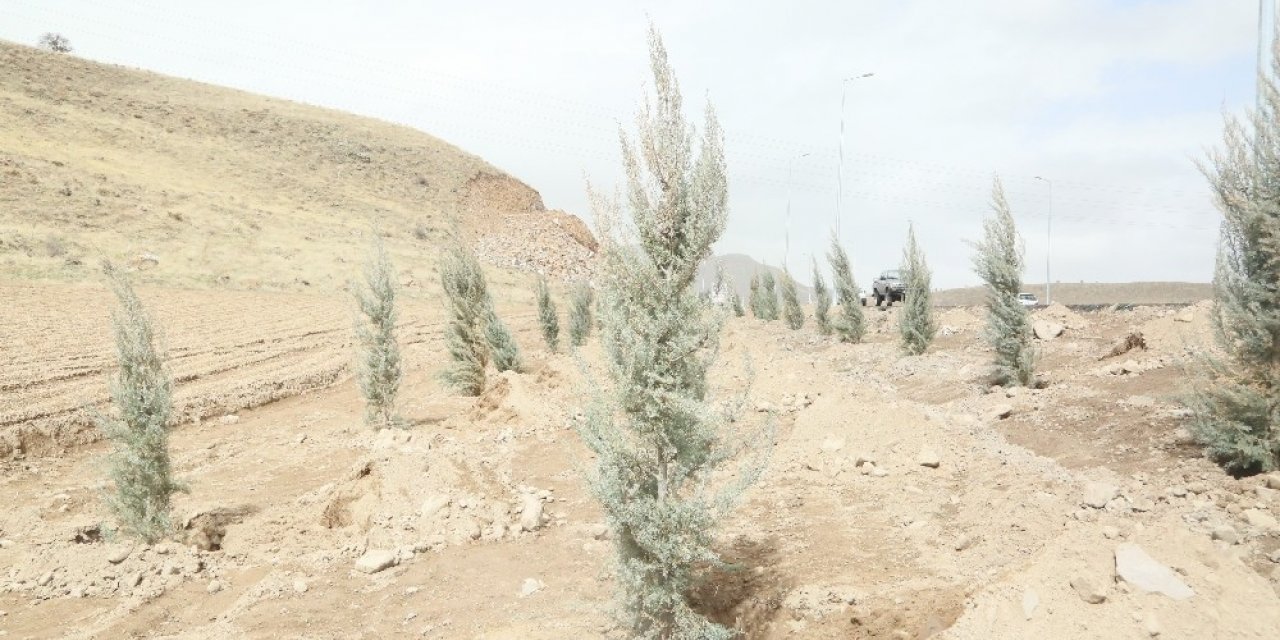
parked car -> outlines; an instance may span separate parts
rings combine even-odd
[[[888,270],[881,273],[879,277],[873,283],[873,294],[877,308],[883,301],[890,307],[894,301],[901,301],[905,299],[906,289],[899,270]]]
[[[1023,292],[1018,294],[1018,299],[1021,304],[1026,307],[1034,307],[1040,303],[1034,294]]]

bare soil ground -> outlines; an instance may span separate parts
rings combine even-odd
[[[1044,390],[992,391],[982,382],[981,312],[957,308],[942,312],[943,336],[923,357],[903,357],[894,346],[894,310],[869,311],[875,330],[867,344],[848,345],[748,319],[732,319],[713,384],[720,394],[742,389],[754,371],[754,417],[777,416],[778,428],[767,473],[719,536],[732,569],[713,574],[693,596],[700,609],[755,638],[1173,638],[1274,638],[1280,622],[1279,536],[1280,497],[1260,478],[1232,479],[1188,447],[1174,395],[1184,384],[1178,364],[1207,334],[1206,307],[1174,310],[1147,308],[1077,314],[1058,307],[1037,312],[1066,326],[1063,336],[1041,343]],[[103,443],[86,438],[9,450],[0,481],[9,508],[0,513],[0,635],[13,638],[232,637],[621,638],[611,619],[610,535],[582,479],[591,461],[573,430],[588,387],[577,359],[542,350],[527,306],[507,310],[530,365],[525,373],[496,376],[480,399],[451,395],[434,378],[445,355],[433,305],[410,301],[404,313],[407,430],[374,433],[362,426],[359,395],[340,363],[349,356],[348,324],[340,300],[299,294],[201,293],[152,289],[143,298],[160,310],[184,402],[213,408],[172,433],[176,468],[191,490],[176,499],[182,527],[176,540],[145,548],[103,538]],[[38,320],[6,320],[5,362],[32,363],[46,353],[56,366],[5,368],[6,434],[72,410],[75,396],[102,397],[109,360],[103,296],[69,286],[42,288],[43,312],[55,326],[78,314],[82,324],[42,340]],[[1180,601],[1116,578],[1114,552],[1121,543],[1135,543],[1195,592]],[[1136,328],[1151,348],[1100,361],[1114,340]],[[226,390],[271,388],[306,371],[331,371],[328,377],[263,396]],[[389,567],[370,574],[356,568],[370,552],[386,551]],[[204,394],[214,397],[275,400],[247,410],[234,401],[197,402]],[[583,352],[588,368],[598,355],[594,341]],[[1100,509],[1085,505],[1099,488],[1104,494]],[[5,299],[38,295],[9,287]],[[931,451],[938,467],[919,464]]]
[[[1052,301],[1067,305],[1137,305],[1188,304],[1210,298],[1213,292],[1209,283],[1169,282],[1087,283],[1056,283],[1052,284]],[[943,290],[935,294],[935,303],[941,306],[975,306],[984,304],[984,291],[980,286],[967,288]],[[1024,283],[1023,291],[1035,294],[1043,304],[1046,298],[1044,283]]]

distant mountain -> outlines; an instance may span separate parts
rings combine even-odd
[[[767,266],[744,254],[727,254],[710,258],[699,267],[699,281],[696,286],[700,291],[709,290],[714,286],[717,266],[722,267],[727,281],[736,289],[744,301],[749,291],[749,284],[752,276],[767,270],[775,274],[775,278],[780,278],[783,272],[779,267]],[[797,282],[797,289],[802,303],[811,303],[812,288],[805,283],[811,284],[812,273],[807,269],[802,273],[792,273]]]

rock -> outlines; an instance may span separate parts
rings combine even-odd
[[[122,583],[129,588],[136,587],[142,583],[144,578],[143,574],[141,571],[126,575]]]
[[[1038,320],[1033,323],[1033,329],[1035,337],[1042,340],[1051,340],[1058,337],[1064,332],[1065,328],[1062,324],[1044,320]]]
[[[1136,544],[1122,542],[1114,550],[1116,576],[1121,580],[1145,592],[1152,593],[1160,593],[1176,600],[1183,600],[1195,595],[1194,591],[1171,569],[1155,560]]]
[[[888,475],[888,471],[879,467],[877,467],[872,470],[870,475],[877,478],[884,477]]]
[[[1143,629],[1149,637],[1158,637],[1161,633],[1161,629],[1157,618],[1154,612],[1147,612],[1143,620]]]
[[[53,580],[53,572],[49,571],[42,575],[37,581],[37,586],[45,587],[51,584]]]
[[[223,583],[216,579],[210,581],[207,587],[207,592],[210,594],[214,594],[219,592],[224,589]]]
[[[355,569],[363,573],[373,574],[394,566],[398,557],[394,551],[386,550],[368,550],[355,562]]]
[[[1280,490],[1280,473],[1273,473],[1265,476],[1265,486],[1270,489],[1276,490]]]
[[[1240,535],[1234,528],[1229,525],[1222,525],[1213,529],[1210,537],[1214,540],[1220,540],[1232,545],[1237,544],[1240,540]]]
[[[600,523],[593,526],[591,534],[593,539],[598,540],[605,540],[609,538],[610,534],[610,529],[608,525],[604,523]]]
[[[917,461],[919,465],[930,468],[938,468],[940,465],[940,457],[934,450],[927,448],[921,450],[917,458]]]
[[[1177,322],[1188,323],[1192,322],[1194,318],[1194,314],[1192,310],[1186,310],[1175,316],[1174,320]]]
[[[1086,484],[1083,499],[1083,504],[1096,509],[1104,508],[1109,502],[1118,496],[1119,492],[1117,487],[1108,483],[1098,482],[1090,482]]]
[[[1040,599],[1036,591],[1029,588],[1023,591],[1022,600],[1022,609],[1026,620],[1030,620],[1040,603]]]
[[[977,536],[967,533],[957,538],[953,546],[956,551],[963,551],[972,547],[977,541]]]
[[[428,498],[423,502],[420,513],[423,518],[430,518],[434,516],[450,504],[451,500],[448,496],[441,495],[437,495]]]
[[[229,414],[219,417],[219,423],[223,425],[233,425],[237,423],[240,419],[238,415],[234,414]]]
[[[106,558],[109,563],[114,564],[119,564],[129,557],[133,549],[132,545],[118,545],[109,551]]]
[[[1185,487],[1179,486],[1174,487],[1170,488],[1170,494],[1175,497],[1182,498],[1187,497],[1188,491]]]
[[[541,581],[534,578],[526,578],[523,582],[519,593],[519,597],[524,598],[530,596],[546,587]]]
[[[1013,414],[1013,407],[1008,404],[997,404],[988,411],[988,416],[991,421],[1006,419]]]
[[[845,445],[844,439],[834,438],[833,437],[824,439],[819,448],[824,452],[830,453],[838,451]]]
[[[1252,527],[1268,532],[1280,529],[1280,522],[1268,513],[1258,509],[1247,509],[1242,514],[1245,521]]]
[[[299,594],[303,594],[307,592],[309,588],[308,584],[305,580],[301,579],[295,579],[292,584],[294,591]]]
[[[1100,604],[1106,601],[1106,595],[1105,591],[1097,587],[1089,580],[1081,576],[1077,576],[1069,581],[1070,585],[1080,598],[1088,604]]]
[[[1279,549],[1274,550],[1267,556],[1270,561],[1274,563],[1280,564],[1280,547]]]
[[[525,531],[535,531],[541,526],[543,513],[543,503],[535,494],[525,494],[522,498],[522,504],[520,520],[521,529]]]
[[[871,454],[863,452],[856,455],[854,465],[856,467],[866,464],[875,465],[875,459]]]
[[[1113,540],[1120,537],[1120,531],[1117,527],[1108,525],[1103,527],[1102,530],[1103,536],[1107,539]]]

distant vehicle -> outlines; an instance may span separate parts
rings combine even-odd
[[[901,272],[897,270],[888,270],[881,273],[879,277],[873,282],[873,294],[877,308],[884,301],[890,307],[894,301],[905,300],[906,288],[901,278]]]
[[[1037,298],[1033,293],[1018,293],[1018,301],[1025,307],[1036,307],[1039,303]]]

